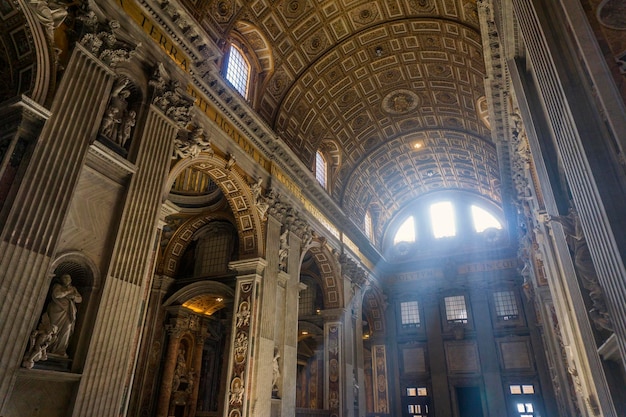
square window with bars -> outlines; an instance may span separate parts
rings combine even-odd
[[[532,401],[533,395],[535,394],[534,385],[530,384],[526,384],[522,385],[518,384],[513,384],[509,386],[510,393],[515,397],[514,406],[518,417],[535,417],[535,407]]]
[[[232,237],[228,235],[215,235],[207,239],[203,239],[200,243],[197,252],[200,261],[196,263],[195,276],[202,276],[225,272],[228,268],[228,263],[230,259],[230,250]]]
[[[516,320],[519,316],[518,308],[514,292],[512,291],[499,291],[493,293],[497,320],[501,321]]]
[[[401,317],[401,323],[403,327],[420,327],[420,319],[418,301],[408,301],[400,303]]]
[[[446,318],[449,323],[467,323],[468,319],[467,310],[464,295],[457,296],[445,297],[445,302]]]

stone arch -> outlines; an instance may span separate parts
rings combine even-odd
[[[175,275],[179,267],[180,260],[187,247],[191,242],[196,232],[211,222],[219,220],[226,220],[234,223],[234,219],[223,213],[212,213],[210,214],[197,216],[191,218],[182,224],[176,231],[168,243],[164,251],[157,269],[158,273],[171,277]],[[241,248],[241,239],[240,241],[240,250]]]
[[[56,79],[56,64],[51,42],[48,38],[45,29],[30,6],[28,0],[20,0],[16,2],[5,2],[7,7],[12,7],[14,11],[4,10],[0,25],[0,48],[5,55],[0,62],[10,64],[1,71],[3,76],[8,76],[12,79],[11,83],[17,88],[0,95],[0,101],[8,98],[26,94],[37,103],[44,105],[51,97]]]
[[[49,276],[51,276],[56,272],[66,273],[79,275],[89,282],[93,289],[99,289],[101,284],[101,278],[99,270],[96,264],[88,257],[83,253],[79,251],[69,251],[61,254],[51,263]],[[57,271],[60,267],[63,271]]]
[[[250,185],[243,176],[234,168],[228,169],[226,160],[218,156],[203,153],[194,158],[186,158],[178,161],[171,170],[164,188],[164,201],[178,175],[191,166],[207,174],[211,179],[222,191],[234,216],[234,223],[239,236],[239,254],[242,259],[262,256],[264,249],[264,225],[255,204]]]
[[[204,314],[212,313],[226,306],[232,306],[235,294],[233,289],[222,283],[207,280],[193,283],[182,288],[169,297],[163,304],[164,307],[175,305],[182,305],[194,311],[198,312],[194,305],[186,306],[185,304],[191,302],[196,305],[202,303],[205,308]],[[223,299],[220,301],[215,299],[217,296]],[[207,296],[211,296],[211,299],[207,299]]]
[[[385,315],[386,302],[384,300],[384,296],[381,289],[375,286],[370,286],[363,294],[362,310],[368,321],[370,329],[370,337],[375,336],[383,336],[386,334]]]
[[[258,63],[260,72],[269,73],[273,71],[274,67],[274,61],[273,52],[270,44],[260,29],[248,21],[241,20],[234,23],[234,28],[238,35],[245,39],[246,43],[253,51]]]
[[[341,267],[335,257],[325,245],[313,244],[309,249],[319,269],[320,273],[321,285],[324,296],[324,304],[325,308],[340,308],[344,306],[343,283],[341,271]]]

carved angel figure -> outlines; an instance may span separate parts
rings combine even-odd
[[[47,352],[48,346],[56,340],[58,330],[57,326],[51,323],[48,314],[44,313],[38,328],[31,333],[30,340],[30,347],[28,351],[24,356],[22,366],[31,370],[35,362],[40,361],[44,361],[48,359]]]

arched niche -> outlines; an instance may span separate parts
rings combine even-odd
[[[315,244],[315,239],[308,251],[314,263],[314,267],[317,271],[324,296],[324,308],[328,309],[335,308],[340,308],[344,306],[343,285],[343,281],[341,275],[341,268],[336,258],[325,245]],[[303,267],[305,266],[306,254],[303,259]],[[303,268],[301,274],[302,275],[306,274]]]
[[[181,277],[186,275],[193,276],[193,271],[195,268],[195,247],[198,237],[205,234],[211,224],[220,223],[220,224],[229,223],[235,230],[235,226],[230,223],[235,221],[229,214],[223,213],[212,213],[191,217],[180,224],[167,243],[157,268],[159,273],[172,277]],[[189,268],[188,275],[184,268]],[[237,244],[239,250],[241,246]]]
[[[22,366],[26,368],[32,367],[62,371],[80,372],[83,367],[97,310],[98,301],[100,293],[100,276],[95,264],[80,252],[68,252],[58,257],[51,265],[50,281],[42,308],[25,354]],[[32,355],[42,347],[41,343],[37,346],[36,332],[46,331],[46,327],[51,328],[50,324],[56,326],[56,330],[50,336],[45,345],[45,355]]]
[[[175,292],[162,304],[167,312],[166,326],[169,330],[162,361],[165,362],[160,377],[162,381],[171,377],[171,387],[166,384],[161,386],[161,395],[165,395],[170,399],[168,403],[159,404],[159,408],[166,408],[168,415],[185,415],[192,410],[204,413],[215,413],[224,408],[224,386],[222,376],[228,366],[227,355],[230,328],[227,324],[232,317],[235,292],[231,287],[220,282],[205,280],[187,285]]]

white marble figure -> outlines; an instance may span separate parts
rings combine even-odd
[[[60,279],[61,282],[53,285],[51,293],[51,300],[47,308],[47,314],[51,324],[58,328],[56,340],[52,341],[48,347],[47,353],[67,357],[66,351],[69,343],[70,338],[73,333],[76,320],[77,310],[76,304],[82,302],[82,298],[79,292],[71,283],[71,276],[68,274],[63,274]]]
[[[109,138],[111,138],[115,131],[117,126],[121,121],[118,117],[119,110],[115,107],[109,107],[106,112],[106,114],[103,119],[100,131],[101,131],[101,134]]]
[[[46,30],[46,34],[52,42],[54,38],[54,32],[63,22],[66,18],[68,14],[67,8],[78,3],[79,2],[60,2],[45,0],[30,0],[28,4]]]
[[[120,131],[118,133],[117,138],[117,142],[116,142],[119,146],[123,147],[130,138],[132,130],[135,125],[136,121],[136,113],[134,110],[130,110],[125,117],[122,122]]]
[[[281,376],[279,362],[280,354],[277,347],[276,349],[275,347],[275,351],[272,364],[272,388],[273,390],[278,388],[278,382]]]
[[[48,314],[44,313],[38,328],[31,333],[30,340],[30,347],[28,352],[24,356],[22,366],[28,369],[32,369],[36,361],[44,361],[48,359],[47,352],[49,345],[57,338],[58,327],[50,322]]]

